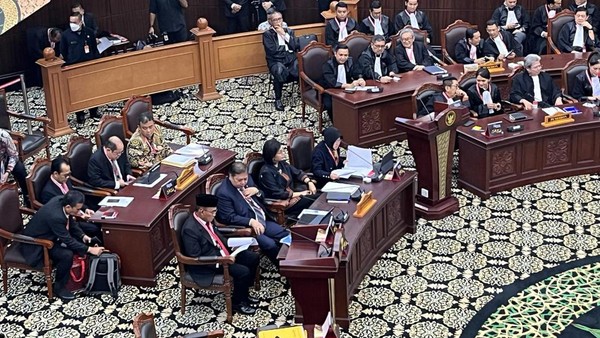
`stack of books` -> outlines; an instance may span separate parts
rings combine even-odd
[[[328,203],[349,203],[351,196],[351,194],[346,192],[328,192],[326,197]]]

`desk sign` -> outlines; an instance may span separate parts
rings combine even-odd
[[[160,190],[159,199],[165,200],[176,192],[176,181],[175,179],[171,179],[161,186]]]
[[[545,116],[544,120],[545,121],[540,124],[544,127],[551,127],[569,123],[571,123],[575,121],[573,118],[571,113],[561,112],[559,112],[552,115],[546,116]]]
[[[499,122],[489,123],[486,128],[485,135],[486,137],[491,138],[498,137],[503,135],[502,123],[501,121]]]

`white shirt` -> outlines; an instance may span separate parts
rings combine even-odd
[[[514,10],[508,10],[508,14],[506,23],[507,27],[509,24],[518,24],[518,21],[515,14]]]
[[[508,55],[508,50],[506,46],[501,37],[501,34],[500,34],[493,40],[497,47],[499,51],[499,54],[501,54],[505,56]]]
[[[341,85],[345,84],[347,83],[346,72],[344,64],[340,64],[337,68],[338,73],[337,76],[336,83],[338,83]]]
[[[474,60],[477,59],[477,47],[469,44],[470,46],[470,53],[469,57]]]
[[[411,63],[416,65],[416,61],[414,55],[413,49],[412,47],[410,48],[405,48],[408,58]]]
[[[286,42],[289,42],[290,38],[290,35],[286,32],[284,36],[281,35],[277,33],[278,42],[279,46],[284,46],[286,51],[289,51],[289,48]]]
[[[409,13],[410,23],[411,27],[416,29],[420,29],[415,13]]]
[[[339,22],[336,17],[335,19],[338,24],[339,28],[338,38],[338,42],[343,41],[348,35],[346,25],[348,21],[348,19],[347,19],[343,22]]]
[[[581,25],[576,25],[576,31],[573,42],[573,46],[576,47],[584,47],[584,27]]]
[[[374,22],[374,34],[377,35],[384,35],[383,30],[381,24],[381,20],[379,19],[375,19]]]
[[[380,76],[384,76],[385,74],[382,73],[381,64],[381,58],[380,56],[376,56],[375,61],[374,68],[374,72],[380,75]]]
[[[535,101],[539,101],[537,102],[543,101],[542,97],[541,88],[539,80],[539,76],[535,75],[537,76],[532,76],[533,83],[534,87],[534,97]]]
[[[598,77],[596,76],[591,78],[592,87],[593,91],[593,96],[600,96],[600,81]]]

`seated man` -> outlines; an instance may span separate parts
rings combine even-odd
[[[472,28],[468,28],[465,33],[465,39],[461,39],[456,45],[455,50],[455,61],[462,64],[471,64],[475,63],[480,64],[487,62],[483,52],[483,42],[481,39],[481,33],[477,30]]]
[[[272,27],[270,23],[271,15],[277,11],[275,9],[271,7],[266,12],[267,17],[266,15],[267,20],[264,21],[259,24],[257,30],[260,31],[266,31],[272,28]],[[284,20],[281,25],[284,29],[288,27],[287,23]]]
[[[484,42],[484,52],[485,56],[492,57],[500,61],[507,59],[511,59],[522,55],[522,46],[513,37],[513,35],[505,31],[500,31],[496,21],[491,20],[486,23],[486,30],[489,36]]]
[[[272,262],[277,265],[277,255],[281,247],[280,240],[290,234],[282,226],[276,223],[262,205],[263,194],[255,185],[248,173],[244,164],[240,162],[235,162],[230,166],[228,179],[224,180],[218,189],[216,194],[218,198],[217,220],[223,224],[230,225],[249,227],[253,228],[256,234],[256,238],[261,249]]]
[[[197,194],[195,212],[188,217],[181,229],[182,251],[186,256],[198,258],[210,256],[225,257],[232,263],[229,267],[229,272],[233,280],[233,293],[232,298],[233,310],[242,314],[253,315],[256,311],[251,305],[257,304],[259,300],[249,295],[249,289],[253,284],[259,260],[259,255],[253,251],[247,250],[238,253],[235,257],[230,255],[231,249],[226,245],[227,241],[219,232],[214,230],[213,221],[217,212],[218,199],[215,195]],[[223,272],[222,266],[202,265],[190,265],[186,268],[195,283],[201,286],[210,286],[215,275]]]
[[[111,135],[102,147],[98,148],[94,154],[92,155],[88,164],[88,174],[89,184],[95,187],[113,189],[119,189],[126,186],[136,178],[131,175],[131,167],[126,156],[121,156],[124,149],[123,143],[119,137]]]
[[[469,96],[459,87],[458,80],[454,77],[448,77],[443,80],[442,84],[445,91],[434,94],[431,98],[431,102],[428,106],[434,109],[434,102],[441,102],[450,105],[461,105],[469,108]],[[435,110],[430,110],[431,113]]]
[[[395,59],[392,53],[387,52],[385,38],[381,35],[374,35],[369,46],[363,51],[359,57],[357,65],[353,71],[355,78],[373,79],[382,83],[389,83],[398,72]]]
[[[352,59],[349,55],[349,49],[347,45],[343,44],[337,44],[334,48],[334,56],[325,63],[322,68],[323,77],[322,78],[321,84],[325,89],[332,88],[340,88],[344,89],[349,88],[353,88],[356,86],[366,86],[366,81],[362,78],[353,81],[352,74],[353,67],[356,67]],[[324,107],[327,111],[331,122],[333,123],[333,108],[331,95],[324,93],[322,98]]]
[[[413,70],[422,70],[424,67],[433,65],[433,61],[428,52],[426,47],[423,43],[415,41],[415,36],[413,30],[410,28],[405,28],[400,32],[401,44],[396,45],[395,54],[397,66],[400,72],[407,72]]]
[[[532,109],[532,102],[535,101],[542,103],[541,106],[563,105],[560,89],[554,83],[550,75],[542,71],[541,57],[534,54],[530,54],[525,57],[524,64],[525,71],[515,75],[512,81],[512,86],[510,96],[510,102],[523,104],[526,110]]]
[[[382,8],[381,4],[379,0],[375,0],[370,3],[369,11],[370,15],[359,23],[358,28],[359,31],[369,35],[384,35],[385,40],[389,42],[390,36],[390,32],[394,29],[388,16],[382,14]]]
[[[298,62],[295,54],[298,50],[299,46],[293,30],[282,26],[283,19],[281,13],[275,11],[270,18],[270,23],[272,28],[263,33],[263,46],[265,51],[268,69],[273,77],[273,84],[275,95],[275,108],[279,111],[283,111],[284,107],[281,100],[283,87],[284,83],[297,80],[298,78]]]
[[[53,198],[57,196],[62,196],[73,189],[73,186],[70,177],[71,172],[69,163],[63,156],[59,156],[51,161],[51,174],[50,178],[45,185],[42,190],[40,198],[40,202],[44,204],[48,203]],[[79,225],[85,233],[93,237],[101,238],[102,234],[98,225],[87,222],[79,222]],[[81,212],[77,216],[87,220],[94,214],[94,211],[84,204],[82,207]]]
[[[132,168],[147,169],[156,163],[161,161],[172,153],[172,149],[166,143],[160,129],[156,126],[151,113],[144,112],[140,114],[137,130],[132,135],[127,147],[127,157]]]
[[[527,35],[526,35],[530,22],[529,15],[526,10],[522,6],[517,4],[517,0],[505,0],[503,4],[494,10],[491,19],[497,22],[502,30],[510,33],[514,36],[515,40],[521,44],[523,43]]]
[[[591,3],[587,0],[575,0],[569,5],[568,9],[575,12],[577,8],[585,8],[587,12],[588,16],[588,20],[593,28],[595,29],[595,33],[598,34],[600,29],[600,10],[596,5]]]
[[[417,10],[418,4],[418,0],[404,0],[405,10],[398,13],[395,18],[395,33],[400,31],[407,26],[410,26],[415,29],[426,30],[428,34],[427,43],[429,43],[433,37],[433,30],[431,25],[428,19],[426,14],[421,10]]]
[[[546,4],[539,7],[534,11],[530,33],[532,37],[530,40],[529,50],[536,54],[546,54],[547,50],[548,23],[548,19],[553,18],[561,9],[562,0],[546,0]]]
[[[104,247],[88,247],[85,243],[90,243],[91,238],[83,232],[73,217],[79,214],[85,200],[84,196],[80,191],[71,190],[64,195],[55,197],[39,209],[26,226],[23,235],[39,239],[45,239],[54,242],[54,246],[49,251],[49,255],[56,270],[54,285],[54,293],[63,300],[71,300],[76,297],[69,291],[65,287],[69,279],[69,275],[73,261],[74,252],[81,256],[87,254],[98,255],[103,252]],[[32,266],[41,266],[44,260],[42,246],[22,244],[20,249],[27,263]]]
[[[10,173],[12,173],[14,178],[19,186],[23,195],[25,205],[29,206],[29,200],[26,183],[26,177],[27,175],[25,167],[18,157],[18,152],[11,136],[8,131],[0,128],[0,184],[7,182]]]
[[[569,94],[576,99],[580,101],[593,101],[598,102],[600,98],[600,52],[592,52],[588,57],[588,62],[587,60],[588,67],[586,71],[583,71],[578,74],[575,79],[575,83],[571,86]]]
[[[346,3],[341,1],[336,4],[336,17],[327,21],[325,31],[325,41],[327,45],[334,46],[339,42],[343,41],[351,32],[357,29],[357,23],[353,18],[348,16],[348,7]]]
[[[574,14],[574,21],[569,22],[564,25],[559,32],[558,40],[557,44],[560,51],[565,53],[574,52],[580,52],[593,51],[595,48],[600,46],[594,32],[593,28],[588,20],[588,16],[586,8],[579,6]]]

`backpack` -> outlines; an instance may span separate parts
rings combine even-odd
[[[91,256],[89,264],[89,276],[85,292],[89,294],[111,294],[115,299],[118,295],[118,291],[121,285],[120,270],[120,258],[116,253],[104,252],[97,256]]]

